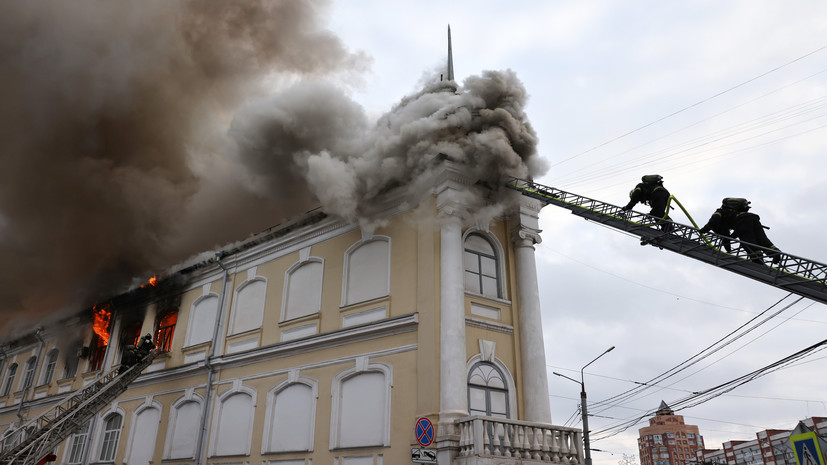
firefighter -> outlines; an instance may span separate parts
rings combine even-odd
[[[735,208],[737,212],[734,221],[734,236],[741,240],[741,247],[748,253],[750,260],[756,263],[763,264],[763,253],[772,259],[772,263],[776,264],[779,263],[781,258],[778,250],[768,238],[764,231],[765,227],[760,222],[760,217],[756,214],[748,212],[750,208],[750,202],[745,199],[736,199]]]
[[[152,334],[147,333],[142,339],[137,348],[138,360],[141,360],[149,354],[155,347],[152,341]]]
[[[118,370],[119,374],[124,372],[140,360],[138,353],[138,349],[133,345],[128,345],[124,348],[123,352],[120,365]]]
[[[654,217],[670,220],[666,211],[667,204],[670,194],[667,189],[663,186],[663,178],[659,175],[644,175],[641,179],[642,181],[629,193],[630,199],[629,203],[621,209],[625,211],[631,210],[637,203],[648,203],[651,207],[649,214]],[[660,227],[666,232],[670,229],[669,223],[662,223]]]
[[[711,231],[721,236],[726,236],[722,238],[722,245],[727,252],[731,252],[731,245],[732,230],[734,229],[735,219],[738,213],[737,208],[741,203],[747,200],[739,198],[723,198],[721,207],[714,212],[707,223],[700,230],[701,234]]]

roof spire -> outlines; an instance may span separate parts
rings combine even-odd
[[[451,32],[450,25],[448,25],[448,52],[447,75],[447,80],[452,81],[454,80],[453,59],[452,53]]]

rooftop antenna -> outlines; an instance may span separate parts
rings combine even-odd
[[[454,80],[453,60],[452,51],[451,36],[451,32],[450,25],[448,25],[448,52],[447,75],[447,80],[452,81]]]

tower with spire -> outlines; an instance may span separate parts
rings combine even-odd
[[[699,433],[698,426],[685,424],[683,416],[674,414],[673,410],[662,400],[653,417],[649,419],[649,426],[640,429],[638,442],[640,462],[641,465],[683,465],[696,461],[696,451],[704,448],[703,438]]]
[[[447,81],[453,81],[454,79],[453,59],[452,48],[451,32],[450,25],[448,25],[448,48],[447,71]]]

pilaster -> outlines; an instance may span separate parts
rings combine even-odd
[[[525,408],[525,421],[550,423],[551,419],[542,321],[534,244],[541,243],[538,214],[543,204],[535,199],[521,197],[519,214],[515,215],[512,236],[515,251],[516,275],[518,294],[518,314],[522,363],[522,390]]]

